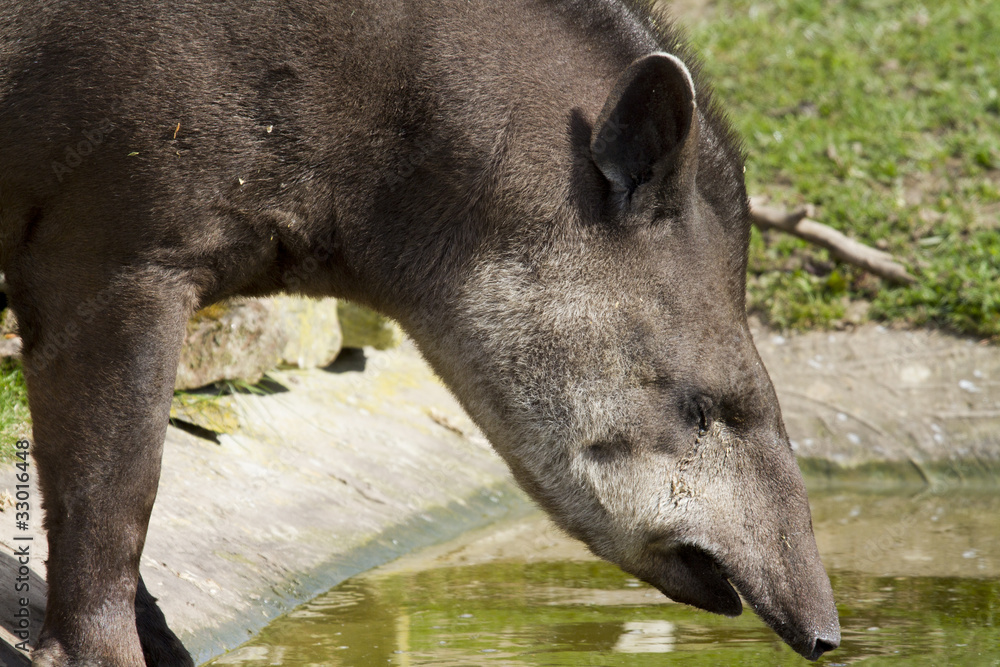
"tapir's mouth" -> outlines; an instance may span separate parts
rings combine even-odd
[[[693,545],[683,544],[656,553],[656,563],[650,576],[642,578],[673,600],[711,612],[733,617],[742,614],[742,604],[739,594],[730,582],[727,572],[718,560],[705,550]]]

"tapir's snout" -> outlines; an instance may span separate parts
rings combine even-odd
[[[827,652],[835,649],[839,646],[840,640],[840,631],[838,626],[833,632],[824,633],[820,636],[815,637],[812,646],[812,652],[805,656],[810,660],[816,660]]]
[[[603,462],[580,468],[588,473],[593,490],[617,528],[614,539],[589,539],[596,551],[674,600],[725,616],[741,615],[744,602],[794,650],[811,661],[840,646],[839,618],[830,581],[821,560],[814,535],[806,488],[784,433],[765,424],[755,429],[746,426],[742,434],[719,423],[686,448],[679,444],[674,458],[656,452],[618,461],[616,470]]]
[[[781,567],[787,577],[775,577],[757,567],[751,567],[749,572],[742,572],[746,559],[732,559],[716,556],[691,543],[664,549],[654,543],[650,550],[655,554],[648,562],[649,566],[636,574],[673,600],[691,605],[707,611],[733,617],[742,614],[741,592],[753,609],[796,651],[811,661],[840,646],[839,620],[828,578],[822,567],[807,567],[794,574]]]
[[[744,534],[758,544],[744,544],[732,557],[723,556],[719,560],[720,566],[727,574],[731,583],[760,617],[793,649],[807,659],[814,660],[839,646],[841,637],[838,614],[830,581],[820,559],[806,505],[802,508],[803,516],[791,508],[797,503],[790,502],[785,517],[786,521]]]
[[[838,614],[829,578],[822,564],[805,506],[805,518],[791,521],[799,525],[798,530],[791,530],[788,524],[783,528],[757,533],[757,537],[771,538],[763,550],[753,549],[728,567],[731,582],[755,611],[785,642],[807,659],[814,660],[839,646],[841,637]],[[789,515],[797,514],[789,508]]]
[[[835,610],[833,610],[833,619],[828,626],[822,629],[809,628],[805,629],[791,628],[786,632],[778,632],[781,637],[795,650],[809,660],[815,661],[825,653],[834,650],[839,646],[841,638],[839,624]]]
[[[773,591],[770,597],[760,597],[757,591],[744,591],[738,582],[736,586],[758,614],[790,647],[809,660],[816,660],[826,652],[838,647],[841,639],[838,615],[826,574],[822,574],[821,578],[812,581],[810,597],[797,597],[789,600],[784,591]]]
[[[807,627],[800,627],[793,625],[781,629],[772,626],[785,641],[795,650],[809,660],[815,661],[825,653],[836,649],[840,644],[841,636],[836,609],[831,605],[828,619],[803,619]]]

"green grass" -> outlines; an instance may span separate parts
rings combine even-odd
[[[19,363],[8,359],[2,359],[0,363],[0,461],[8,462],[13,460],[15,451],[14,444],[20,438],[30,437],[31,423],[28,407],[27,394]]]
[[[765,195],[775,204],[791,207],[810,202],[818,207],[817,219],[861,240],[892,252],[909,266],[920,282],[915,287],[895,287],[852,267],[836,266],[825,252],[772,232],[753,238],[748,306],[777,327],[835,326],[865,309],[849,307],[850,302],[871,304],[866,317],[911,324],[932,324],[967,334],[1000,340],[1000,47],[1000,4],[994,0],[968,0],[924,4],[910,0],[857,0],[835,3],[812,0],[720,0],[711,4],[706,18],[693,25],[690,37],[704,59],[718,97],[746,142],[750,194]]]

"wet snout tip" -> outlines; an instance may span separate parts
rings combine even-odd
[[[809,660],[814,661],[818,659],[825,653],[836,649],[840,643],[840,637],[838,632],[836,635],[820,635],[814,638],[813,647],[811,653],[807,656]]]

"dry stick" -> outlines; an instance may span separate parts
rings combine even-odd
[[[755,224],[761,229],[777,229],[829,250],[835,258],[846,263],[853,264],[890,281],[902,284],[912,284],[917,281],[893,256],[852,239],[828,226],[808,218],[808,209],[802,209],[792,212],[759,204],[761,203],[755,197],[751,201],[751,216]]]

